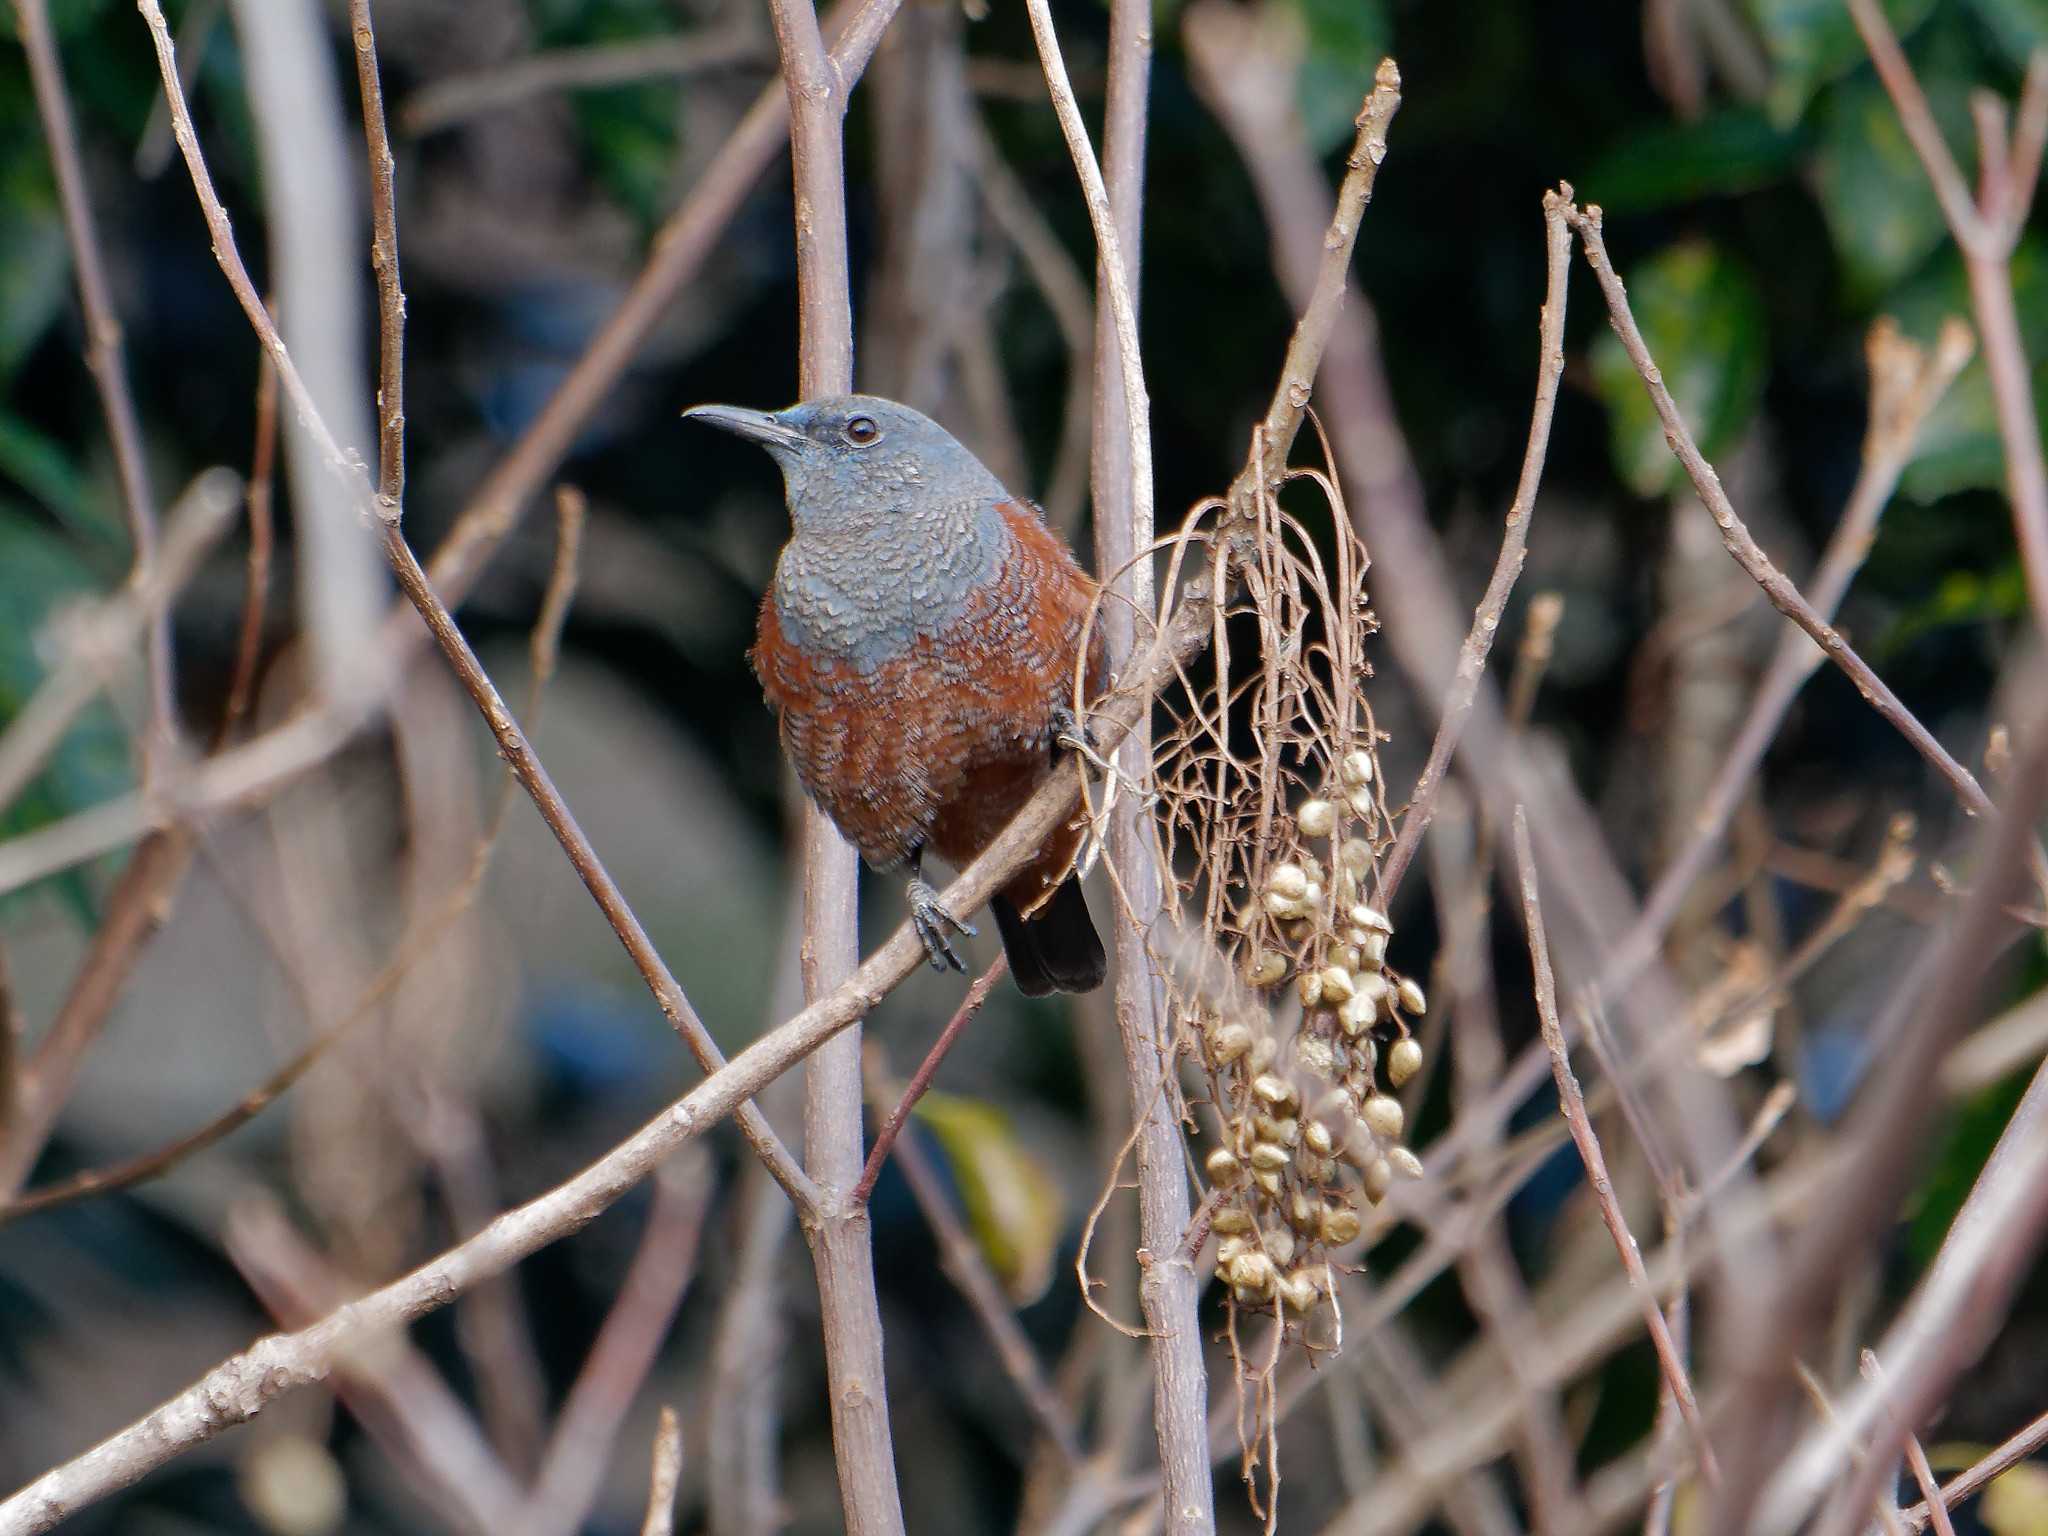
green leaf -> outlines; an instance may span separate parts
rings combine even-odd
[[[1816,185],[1821,207],[1854,299],[1866,303],[1919,268],[1948,235],[1940,206],[1885,91],[1874,81],[1858,81],[1830,93],[1823,116],[1822,140],[1816,166]]]
[[[974,1237],[1015,1304],[1025,1305],[1042,1295],[1050,1282],[1064,1215],[1060,1192],[1054,1179],[1019,1137],[1009,1116],[999,1107],[981,1100],[931,1091],[920,1101],[916,1113],[933,1130],[951,1165]]]
[[[2015,558],[1988,573],[1957,569],[1944,574],[1930,597],[1907,610],[1883,632],[1877,648],[1880,657],[1893,658],[1926,635],[1943,629],[2011,621],[2027,611],[2028,601],[2023,574]]]
[[[1798,136],[1773,124],[1762,112],[1744,108],[1713,113],[1693,123],[1656,124],[1635,133],[1597,162],[1583,179],[1585,196],[1611,212],[1635,212],[1659,209],[1709,196],[1746,192],[1782,180],[1795,170],[1801,146]]]
[[[1311,145],[1319,156],[1350,142],[1355,132],[1355,121],[1371,89],[1378,64],[1390,49],[1391,29],[1384,0],[1294,0],[1306,30],[1306,51],[1297,79],[1297,101]]]
[[[58,520],[95,555],[126,555],[128,533],[107,503],[71,460],[62,446],[22,419],[0,409],[0,476],[10,480]]]
[[[0,380],[11,375],[59,314],[69,293],[69,255],[62,227],[54,209],[15,203],[0,224]]]
[[[50,617],[63,605],[102,591],[99,582],[68,545],[18,510],[0,502],[0,722],[14,718],[45,677],[49,663],[44,651]],[[80,715],[36,780],[12,804],[0,809],[0,838],[24,833],[122,792],[133,783],[128,744],[111,707],[98,700]],[[88,920],[92,917],[88,888],[76,871],[60,880],[60,889]]]
[[[1967,0],[1971,7],[2006,52],[2016,67],[2024,68],[2035,51],[2048,45],[2048,0]]]
[[[1767,349],[1763,308],[1752,282],[1740,267],[1704,241],[1689,241],[1666,249],[1627,275],[1634,316],[1668,389],[1704,454],[1715,458],[1741,435],[1758,405],[1766,369]],[[1684,479],[1641,380],[1615,334],[1603,331],[1592,352],[1595,383],[1609,410],[1611,448],[1618,474],[1641,496],[1658,496]]]
[[[2003,1473],[1985,1489],[1978,1507],[1979,1520],[1995,1536],[2048,1536],[2048,1467],[2024,1461]]]
[[[1798,121],[1817,90],[1865,61],[1865,48],[1842,0],[1750,0],[1750,8],[1774,67],[1766,106],[1773,120],[1783,126]],[[1924,21],[1934,7],[1934,0],[1883,0],[1885,11],[1901,36]]]

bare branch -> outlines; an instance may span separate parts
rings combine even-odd
[[[991,990],[1008,972],[1007,955],[1000,954],[973,984],[887,1116],[869,1153],[860,1179],[852,1193],[853,1204],[866,1206],[875,1183],[912,1110],[928,1090],[938,1067],[985,1002]]]
[[[2048,1413],[2044,1413],[1940,1488],[1940,1499],[1951,1507],[1974,1495],[2000,1474],[2028,1458],[2048,1443]],[[1932,1514],[1929,1506],[1924,1503],[1902,1512],[1906,1522],[1914,1532],[1925,1530]]]
[[[1377,906],[1387,911],[1433,813],[1434,801],[1473,707],[1480,677],[1526,556],[1528,526],[1543,471],[1562,368],[1570,237],[1566,211],[1572,198],[1569,186],[1562,186],[1544,197],[1547,261],[1546,298],[1541,312],[1539,369],[1528,440],[1516,493],[1505,520],[1502,544],[1492,574],[1461,649],[1431,751],[1411,796],[1397,842],[1380,871]]]
[[[509,1528],[521,1505],[520,1489],[482,1436],[470,1414],[428,1358],[402,1337],[364,1337],[334,1362],[340,1396],[382,1448],[437,1510],[467,1536],[492,1536]],[[288,1326],[301,1326],[340,1305],[341,1283],[322,1257],[297,1234],[274,1202],[248,1201],[234,1213],[228,1236],[229,1252],[249,1284],[276,1318]]]
[[[323,1378],[362,1331],[403,1324],[449,1303],[465,1291],[587,1223],[684,1145],[747,1101],[825,1041],[858,1020],[924,962],[923,945],[906,922],[842,984],[751,1044],[658,1118],[561,1186],[503,1215],[482,1233],[298,1334],[263,1339],[146,1416],[0,1502],[0,1536],[34,1536],[251,1416],[282,1393]],[[1038,854],[1049,835],[1071,815],[1081,792],[1077,777],[1056,773],[1036,791],[1014,819],[939,897],[950,911],[971,911],[982,905]],[[1119,693],[1090,719],[1099,741],[1112,749],[1157,689],[1208,642],[1206,584],[1198,577]]]
[[[1936,1485],[1925,1451],[1916,1434],[1899,1422],[1894,1414],[1894,1426],[1904,1440],[1906,1459],[1923,1494],[1929,1519],[1938,1536],[1957,1536],[1946,1503]],[[1866,1380],[1881,1388],[1883,1381],[1883,1372],[1875,1352],[1865,1348],[1861,1353],[1861,1370]]]
[[[137,634],[154,628],[192,578],[241,503],[241,481],[232,471],[219,467],[200,473],[172,508],[169,527],[149,566],[137,570],[123,589],[67,621],[62,659],[0,733],[0,809],[10,804],[42,768],[79,713],[100,691],[111,672],[122,664]]]
[[[397,116],[402,133],[419,137],[447,128],[464,120],[519,104],[535,96],[564,90],[626,85],[645,80],[674,79],[740,69],[772,70],[775,61],[757,34],[736,28],[719,33],[647,38],[539,52],[498,65],[443,77],[421,87],[400,103]]]
[[[120,323],[114,309],[80,156],[75,123],[45,0],[21,0],[16,9],[32,83],[62,207],[86,330],[86,359],[105,414],[131,540],[134,582],[139,585],[155,562],[157,522],[138,417],[127,378]],[[150,615],[146,629],[149,719],[141,760],[146,777],[176,741],[177,726],[167,610]],[[11,797],[0,792],[0,805]]]
[[[1866,345],[1871,377],[1869,416],[1858,477],[1808,586],[1815,613],[1831,622],[1874,539],[1878,520],[1915,448],[1922,426],[1970,358],[1974,342],[1960,320],[1946,324],[1931,356],[1902,336],[1888,319],[1873,325]],[[1693,819],[1687,840],[1660,872],[1635,927],[1617,945],[1606,984],[1621,986],[1662,938],[1713,853],[1799,689],[1821,658],[1804,635],[1784,632],[1742,724]]]
[[[1090,457],[1097,569],[1109,596],[1100,615],[1112,675],[1122,674],[1141,641],[1139,626],[1153,615],[1155,506],[1149,397],[1144,379],[1137,318],[1152,18],[1149,0],[1111,0],[1104,143],[1107,177],[1089,140],[1046,0],[1027,0],[1027,14],[1053,108],[1083,192],[1096,249],[1095,423]],[[1152,1338],[1154,1431],[1162,1477],[1161,1507],[1171,1536],[1194,1536],[1214,1529],[1213,1503],[1205,1444],[1207,1384],[1197,1320],[1198,1292],[1193,1262],[1180,1245],[1190,1212],[1185,1156],[1172,1106],[1170,1035],[1147,942],[1162,905],[1161,876],[1133,796],[1108,825],[1107,860],[1118,881],[1123,920],[1114,923],[1112,977],[1138,1169],[1140,1300]],[[1119,771],[1141,781],[1152,765],[1150,712],[1138,719],[1115,755]]]
[[[1587,1173],[1588,1181],[1636,1292],[1666,1381],[1693,1435],[1702,1470],[1710,1484],[1718,1479],[1717,1465],[1688,1376],[1661,1311],[1638,1248],[1613,1191],[1603,1155],[1573,1071],[1559,1018],[1532,850],[1523,808],[1516,806],[1513,834],[1543,1037],[1549,1051],[1562,1107]]]
[[[260,361],[255,403],[255,425],[250,474],[244,496],[249,535],[241,619],[225,702],[209,750],[218,753],[231,738],[253,701],[265,619],[274,539],[273,498],[277,440],[278,374],[267,353]]]
[[[377,397],[377,427],[379,443],[378,499],[387,518],[397,518],[402,508],[405,473],[405,421],[403,387],[403,342],[406,305],[400,278],[395,205],[395,167],[385,115],[370,0],[349,0],[349,17],[357,69],[370,178],[373,233],[372,262],[378,295],[380,344]]]
[[[1316,376],[1341,309],[1358,232],[1387,151],[1387,134],[1401,103],[1401,75],[1392,58],[1381,60],[1372,89],[1356,121],[1357,133],[1331,219],[1314,285],[1297,321],[1277,385],[1259,432],[1264,454],[1235,480],[1226,498],[1234,510],[1242,509],[1258,485],[1277,486],[1314,388]]]
[[[1734,510],[1715,471],[1700,452],[1638,330],[1620,278],[1604,245],[1599,208],[1590,206],[1584,211],[1568,207],[1567,216],[1579,236],[1606,298],[1612,324],[1645,387],[1676,455],[1718,528],[1729,553],[1760,586],[1773,605],[1806,632],[1850,679],[1862,696],[1948,781],[1970,814],[1987,815],[1993,806],[1974,776],[1950,754],[1771,561]]]
[[[2037,720],[2013,771],[2007,807],[1974,841],[1974,887],[1940,938],[1910,968],[1892,1005],[1872,1028],[1872,1039],[1885,1041],[1882,1070],[1866,1089],[1841,1141],[1854,1170],[1801,1233],[1774,1297],[1740,1351],[1752,1390],[1729,1442],[1731,1475],[1720,1515],[1731,1521],[1746,1515],[1750,1500],[1763,1499],[1755,1530],[1790,1531],[1832,1477],[1846,1437],[1866,1429],[1867,1396],[1844,1409],[1841,1428],[1810,1439],[1790,1453],[1765,1490],[1758,1468],[1774,1459],[1763,1430],[1782,1386],[1777,1363],[1799,1352],[1834,1301],[1843,1256],[1868,1240],[1891,1210],[1915,1167],[1919,1133],[1940,1098],[1927,1092],[1943,1055],[1971,1016],[1993,961],[2017,930],[2002,909],[2019,880],[2030,840],[2013,829],[2033,826],[2048,799],[2048,721]],[[1988,1166],[1971,1198],[2003,1213],[1955,1223],[1919,1300],[1903,1321],[1916,1345],[1888,1342],[1881,1351],[1903,1384],[1908,1419],[1921,1411],[1919,1393],[1947,1380],[1969,1338],[1953,1326],[1963,1289],[1958,1284],[1994,1253],[2009,1262],[2048,1213],[2048,1190]],[[2034,1115],[2048,1118],[2048,1082],[2038,1075],[2029,1097],[2038,1100]],[[1993,1315],[1986,1293],[1972,1292],[1971,1316]],[[2039,1159],[2033,1150],[2002,1161],[2032,1167]],[[1973,1257],[1958,1259],[1967,1232]],[[2006,1134],[2027,1123],[2017,1114]]]
[[[1983,225],[1967,183],[1948,146],[1878,0],[1847,0],[1848,8],[1899,114],[1901,124],[1928,174],[1949,226],[1966,246],[1990,239],[1991,232]]]
[[[364,644],[388,591],[363,523],[396,513],[365,495],[371,488],[356,447],[370,438],[362,349],[363,287],[358,256],[361,218],[325,12],[318,0],[231,0],[266,207],[267,258],[291,352],[287,361],[282,339],[272,351],[297,416],[285,425],[286,458],[296,529],[298,611],[317,693],[348,709],[368,710],[382,699],[390,673],[381,649]],[[224,252],[226,213],[213,233],[215,253],[254,326],[258,313],[270,324],[239,257]],[[161,71],[172,84],[178,78],[157,1],[146,0]],[[189,166],[198,155],[188,112],[182,125],[173,102],[173,125]]]
[[[642,1536],[673,1536],[676,1495],[681,1478],[684,1450],[680,1422],[673,1407],[665,1405],[661,1410],[658,1430],[653,1449],[653,1463],[648,1510],[642,1529]]]
[[[2048,471],[2033,402],[2031,375],[2019,327],[2010,262],[2030,208],[2048,129],[2048,58],[2039,53],[2029,62],[2017,136],[2008,135],[2003,104],[1989,95],[1978,97],[1981,187],[1974,202],[1935,121],[1924,94],[1877,0],[1849,0],[1850,11],[1934,190],[1964,260],[2002,438],[2016,533],[2037,631],[2048,638]]]

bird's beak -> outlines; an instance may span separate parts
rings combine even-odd
[[[722,404],[705,404],[689,408],[682,413],[683,418],[697,420],[770,447],[797,447],[806,441],[804,435],[772,414],[737,406]]]

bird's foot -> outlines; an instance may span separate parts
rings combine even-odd
[[[1099,743],[1091,728],[1083,721],[1078,720],[1069,705],[1063,701],[1054,703],[1050,717],[1051,739],[1055,752],[1061,749],[1093,753],[1099,750]]]
[[[940,901],[937,892],[920,875],[910,881],[907,892],[912,924],[925,949],[929,963],[935,971],[943,972],[948,968],[964,973],[967,966],[953,947],[948,930],[970,937],[976,936],[978,929],[950,914]]]

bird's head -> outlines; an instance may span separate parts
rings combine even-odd
[[[1008,493],[990,470],[942,426],[912,408],[878,396],[850,395],[817,398],[770,413],[724,404],[698,405],[682,414],[759,443],[782,468],[791,516],[797,532],[866,531],[909,517],[947,519],[1006,500]]]

